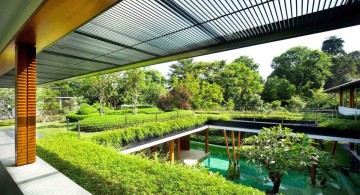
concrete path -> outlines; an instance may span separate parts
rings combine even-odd
[[[81,195],[90,194],[90,193],[78,185],[67,177],[38,157],[35,163],[18,167],[15,166],[15,139],[14,141],[15,134],[15,130],[0,130],[0,160],[14,180],[18,185],[22,192],[26,195],[62,195],[66,194],[71,195]]]

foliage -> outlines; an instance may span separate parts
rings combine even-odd
[[[127,70],[125,73],[124,77],[125,83],[126,81],[125,86],[127,86],[126,94],[129,99],[131,99],[134,106],[134,114],[137,114],[137,108],[139,97],[141,93],[141,91],[145,86],[145,74],[143,70],[139,68],[137,69]]]
[[[343,50],[343,46],[344,40],[343,39],[336,36],[331,36],[325,40],[322,44],[322,46],[321,50],[330,55],[337,55],[345,53],[344,48]]]
[[[306,105],[306,107],[311,108],[329,108],[336,107],[338,104],[338,98],[339,98],[337,94],[330,94],[323,92],[323,89],[318,89],[320,90],[314,90],[313,93],[312,97],[308,98],[305,99]]]
[[[172,94],[168,93],[166,94],[165,94],[159,97],[159,99],[157,103],[157,107],[158,107],[164,111],[171,111],[175,108],[174,103],[174,98]]]
[[[125,129],[121,129],[117,130],[102,132],[92,137],[92,140],[100,144],[111,145],[117,148],[121,147],[130,143],[152,137],[158,137],[170,133],[191,128],[200,125],[204,124],[207,120],[207,116],[195,116],[189,117],[189,116],[184,118],[165,121],[166,122],[149,122],[142,125],[129,127]]]
[[[321,180],[320,185],[324,186],[328,175],[333,173],[334,172],[333,170],[335,166],[334,159],[330,156],[328,152],[322,151],[318,151],[318,165],[316,166],[317,172],[317,173],[319,176],[318,180]]]
[[[294,85],[284,78],[280,78],[276,76],[272,77],[269,77],[266,82],[262,93],[262,97],[265,101],[270,102],[277,100],[283,101],[283,102],[290,99],[291,97],[295,95],[296,89]]]
[[[37,88],[37,109],[39,112],[39,117],[42,118],[43,123],[49,119],[47,118],[53,115],[56,115],[62,112],[62,109],[57,101],[57,97],[59,93],[57,90],[53,89],[49,86],[46,86],[41,88]]]
[[[305,96],[309,96],[308,94],[309,90],[314,89],[318,89],[324,86],[327,79],[331,74],[329,68],[331,64],[330,57],[322,51],[317,50],[313,50],[306,47],[293,47],[279,56],[275,57],[272,62],[271,66],[274,70],[270,76],[271,78],[276,76],[288,80],[291,84],[295,86],[296,90],[296,95]]]
[[[262,79],[259,74],[257,70],[255,71],[248,67],[247,67],[245,63],[232,62],[234,63],[226,64],[224,67],[219,73],[217,84],[223,88],[224,92],[224,100],[226,101],[233,100],[236,108],[249,106],[247,103],[250,98],[255,94],[261,92],[263,88]]]
[[[146,104],[155,105],[160,96],[166,92],[165,87],[165,83],[166,79],[165,78],[159,71],[155,70],[145,70],[144,73],[145,75],[144,79],[145,85],[142,90],[141,92],[140,101]]]
[[[172,165],[142,158],[138,156],[130,155],[121,155],[116,151],[108,148],[102,147],[94,143],[80,140],[74,136],[66,134],[62,134],[44,139],[38,140],[37,154],[43,159],[87,190],[93,194],[252,194],[254,195],[263,193],[255,189],[230,182],[217,174],[212,175],[207,172],[196,169],[179,164]]]
[[[77,112],[78,115],[88,115],[94,113],[98,113],[98,111],[93,107],[87,104],[85,104],[81,105],[81,106]]]
[[[0,88],[0,116],[5,116],[9,119],[13,118],[13,110],[15,107],[15,93],[14,89],[2,88]]]
[[[15,124],[15,120],[13,119],[9,119],[11,120],[0,120],[0,127],[3,126],[10,126]]]
[[[274,185],[271,194],[275,194],[279,192],[280,185],[282,176],[290,169],[299,169],[308,167],[314,163],[316,163],[318,158],[317,150],[311,146],[311,140],[306,135],[293,133],[289,128],[282,128],[281,125],[270,128],[263,128],[258,135],[255,135],[244,139],[244,143],[247,144],[254,145],[254,147],[240,152],[247,157],[248,161],[255,163],[261,168],[267,170],[270,178]]]
[[[296,112],[300,111],[301,109],[305,108],[306,104],[299,96],[292,96],[294,97],[290,97],[292,98],[286,101],[288,103],[287,107],[289,111]]]
[[[254,58],[251,58],[247,56],[241,56],[237,58],[233,61],[237,63],[242,63],[246,65],[249,68],[255,71],[257,71],[259,67],[259,64],[255,63],[253,59]]]
[[[158,114],[149,114],[127,115],[106,115],[94,117],[88,117],[81,121],[80,126],[81,131],[101,131],[115,129],[120,128],[131,125],[140,124],[145,122],[156,121],[164,121],[169,120],[180,117],[185,117],[194,115],[193,111],[184,111],[180,110],[178,111],[169,112]]]

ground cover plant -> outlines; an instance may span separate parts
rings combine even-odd
[[[37,153],[40,157],[80,185],[93,194],[217,194],[252,194],[254,195],[263,193],[255,189],[230,182],[217,174],[211,174],[207,171],[192,168],[177,164],[160,163],[153,160],[144,159],[133,155],[121,155],[115,150],[103,147],[91,142],[77,139],[75,135],[69,134],[62,134],[38,140],[37,146]]]
[[[353,131],[355,132],[359,132],[360,130],[360,121],[351,120],[345,119],[330,119],[332,120],[327,120],[320,123],[318,125],[322,127],[336,128],[336,129]]]
[[[192,116],[195,114],[191,111],[179,110],[180,111],[175,111],[158,114],[148,114],[126,115],[107,115],[87,118],[81,121],[80,126],[81,131],[99,131],[110,130],[124,127],[126,126],[140,124],[146,122],[156,121],[158,122],[163,121],[190,116]]]
[[[200,116],[192,116],[179,119],[171,120],[163,122],[149,122],[145,124],[126,128],[122,129],[102,132],[96,135],[91,137],[92,140],[102,145],[110,145],[117,148],[124,146],[130,143],[143,140],[149,138],[162,136],[166,134],[195,127],[204,124],[208,120],[208,116],[202,115]]]

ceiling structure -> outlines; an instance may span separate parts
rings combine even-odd
[[[76,77],[77,78],[93,75],[113,72],[191,57],[295,37],[356,25],[360,24],[360,0],[248,0],[240,1],[230,0],[226,1],[178,0],[167,1],[163,0],[125,0],[119,2],[109,9],[37,53],[37,84],[43,84]],[[14,69],[0,76],[0,87],[14,87]]]

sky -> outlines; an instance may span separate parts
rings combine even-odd
[[[237,49],[211,54],[200,56],[194,58],[195,61],[205,61],[226,60],[228,63],[231,62],[238,57],[242,55],[246,55],[254,59],[255,62],[259,64],[259,72],[261,76],[265,79],[270,75],[272,71],[271,64],[273,58],[280,55],[292,47],[299,46],[306,46],[312,49],[317,49],[321,50],[322,42],[327,38],[334,35],[341,38],[345,41],[344,44],[344,50],[347,52],[351,52],[356,50],[360,50],[360,40],[359,36],[360,32],[360,25],[321,33],[320,33],[279,41]],[[160,71],[164,76],[168,75],[169,71],[169,66],[175,62],[171,62],[163,63],[149,66],[150,69],[154,69]]]

